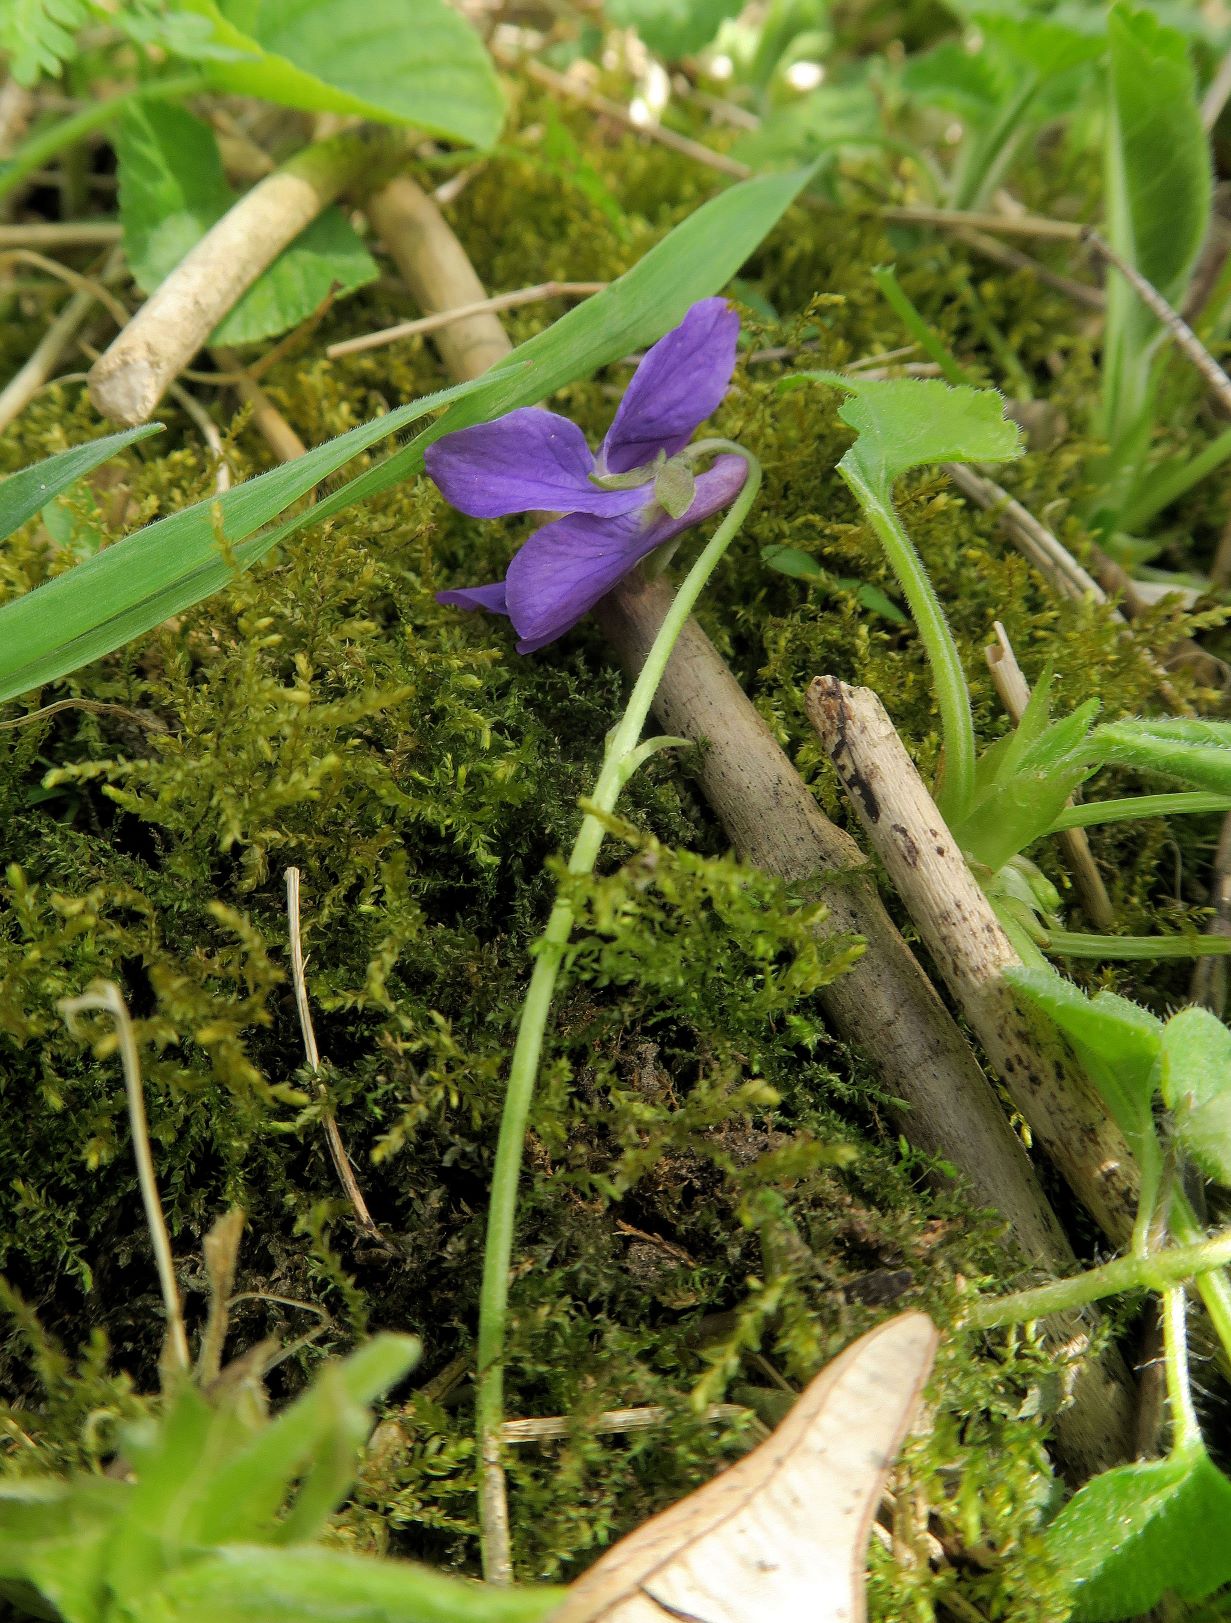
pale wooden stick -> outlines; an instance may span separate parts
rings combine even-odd
[[[161,1206],[149,1137],[138,1049],[130,1016],[120,988],[111,981],[98,981],[81,996],[59,1000],[58,1007],[72,1028],[76,1015],[99,1010],[113,1019],[121,1058],[138,1179],[167,1318],[167,1349],[171,1369],[179,1374],[189,1369],[190,1358],[170,1240]]]
[[[1058,837],[1063,848],[1086,915],[1098,931],[1106,933],[1115,926],[1115,911],[1096,863],[1084,829],[1063,830]],[[1022,672],[1003,624],[997,620],[993,625],[997,642],[985,648],[985,658],[1002,704],[1015,724],[1019,723],[1030,701],[1030,689]],[[1071,796],[1066,805],[1075,804]]]
[[[953,840],[875,692],[849,687],[830,676],[813,681],[806,698],[807,712],[868,835],[939,970],[1036,1140],[1113,1243],[1122,1244],[1131,1233],[1136,1209],[1137,1176],[1128,1147],[1088,1080],[1078,1073],[1054,1036],[1022,1009],[1002,975],[1021,961]]]
[[[234,387],[241,400],[252,408],[252,421],[278,459],[285,463],[307,454],[307,447],[234,351],[220,347],[213,352],[216,359],[228,375],[228,380]]]
[[[349,134],[308,146],[244,195],[191,250],[133,318],[91,371],[90,393],[97,410],[123,424],[134,425],[148,419],[171,381],[202,347],[225,314],[274,259],[335,197],[373,162],[377,149],[361,135]]]
[[[661,1429],[670,1419],[672,1411],[665,1406],[649,1405],[643,1407],[605,1411],[585,1423],[587,1435],[626,1433]],[[502,1441],[511,1444],[526,1444],[565,1439],[573,1434],[574,1429],[567,1417],[542,1417],[504,1421],[501,1431]],[[709,1405],[704,1412],[704,1418],[713,1421],[738,1419],[748,1416],[749,1410],[743,1405],[725,1403]]]
[[[369,198],[365,209],[421,309],[428,314],[484,304],[488,297],[467,256],[432,199],[409,177],[398,177]],[[511,345],[494,311],[486,310],[470,314],[435,332],[435,342],[448,369],[460,381],[480,376],[509,353]]]
[[[498,312],[558,297],[588,297],[609,285],[604,282],[571,282],[549,281],[449,309],[329,345],[325,351],[327,358],[334,359],[384,346],[407,337],[433,332],[484,311]]]
[[[309,1068],[316,1075],[320,1070],[320,1059],[314,1031],[306,985],[305,967],[300,928],[300,870],[292,865],[285,871],[293,988]],[[386,1245],[385,1237],[372,1218],[347,1156],[332,1109],[325,1103],[322,1110],[322,1120],[329,1149],[338,1177],[355,1213],[359,1227],[370,1237]],[[324,1085],[318,1081],[318,1088],[323,1100],[325,1096]]]

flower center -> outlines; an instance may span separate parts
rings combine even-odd
[[[593,471],[588,475],[590,482],[602,489],[611,491],[637,488],[648,485],[653,485],[653,503],[660,507],[672,518],[681,519],[693,504],[696,492],[695,477],[684,453],[670,459],[661,449],[653,461],[619,474]]]

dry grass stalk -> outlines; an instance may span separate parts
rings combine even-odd
[[[1058,1041],[1022,1009],[1003,978],[1004,970],[1021,962],[944,823],[877,695],[868,688],[851,688],[830,676],[814,680],[806,698],[808,715],[834,765],[861,822],[944,979],[1038,1143],[1112,1242],[1121,1245],[1130,1236],[1136,1207],[1136,1174],[1129,1149],[1087,1079],[1075,1070]]]
[[[1213,912],[1207,928],[1210,935],[1231,936],[1231,813],[1223,821],[1215,854],[1209,899]],[[1228,988],[1228,962],[1226,958],[1212,956],[1196,960],[1190,987],[1191,1000],[1209,1009],[1221,1018],[1226,1007]]]
[[[236,353],[228,349],[221,348],[212,352],[243,403],[251,407],[253,423],[277,458],[283,462],[291,462],[308,453],[306,445],[275,406]]]
[[[309,1068],[316,1076],[320,1070],[320,1058],[315,1036],[306,984],[305,964],[300,929],[300,872],[297,867],[288,867],[286,873],[288,920],[294,995]],[[339,1132],[332,1109],[325,1103],[322,1109],[322,1121],[331,1157],[340,1182],[363,1232],[383,1246],[387,1244],[384,1235],[372,1218],[356,1179]],[[317,1082],[322,1101],[326,1096],[323,1083]]]
[[[663,1406],[652,1405],[636,1408],[605,1411],[585,1422],[586,1435],[600,1435],[658,1430],[671,1420],[672,1411]],[[504,1442],[510,1444],[531,1444],[565,1439],[574,1434],[576,1427],[566,1416],[526,1418],[504,1422],[501,1434]],[[713,1404],[704,1411],[704,1418],[717,1421],[741,1419],[749,1415],[748,1408],[737,1404]]]
[[[0,225],[0,251],[23,249],[60,249],[91,246],[109,246],[118,242],[123,234],[120,223],[106,220],[90,221],[44,222]]]
[[[435,332],[470,316],[489,311],[494,313],[559,297],[587,297],[607,287],[606,282],[572,282],[550,281],[479,300],[472,304],[441,310],[429,315],[332,344],[326,348],[326,358],[335,359],[351,354],[364,352],[412,336]]]
[[[9,427],[57,370],[65,354],[97,307],[102,284],[120,268],[120,251],[118,247],[109,254],[99,278],[75,291],[49,326],[27,360],[0,393],[0,432]]]
[[[124,425],[147,421],[167,388],[200,349],[236,301],[301,230],[374,162],[374,143],[360,135],[345,135],[307,147],[245,194],[190,251],[142,307],[90,372],[90,393],[97,410]]]
[[[1107,933],[1115,926],[1115,911],[1095,861],[1084,829],[1064,830],[1059,836],[1083,908],[1088,918],[1098,931]],[[1003,625],[998,620],[993,625],[997,641],[985,649],[985,658],[1002,704],[1014,723],[1019,723],[1030,701],[1030,690]],[[1075,804],[1071,796],[1067,804]]]
[[[145,1214],[153,1248],[167,1322],[165,1355],[170,1373],[181,1374],[189,1370],[190,1358],[170,1240],[161,1206],[149,1137],[138,1049],[133,1024],[119,986],[109,981],[99,981],[79,997],[60,1000],[58,1007],[72,1028],[78,1014],[97,1011],[109,1015],[114,1023],[123,1072],[134,1153]]]

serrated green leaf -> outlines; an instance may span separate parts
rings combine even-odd
[[[1162,1022],[1133,1002],[1103,990],[1090,999],[1071,982],[1053,971],[1025,968],[1006,969],[1004,978],[1023,998],[1047,1015],[1066,1037],[1130,1143],[1136,1143],[1152,1132],[1151,1107],[1163,1027]]]
[[[144,439],[162,430],[162,423],[152,423],[116,433],[54,455],[10,475],[0,483],[0,540],[5,539],[37,513],[58,493],[67,489],[127,445]]]
[[[1173,1113],[1178,1138],[1199,1169],[1225,1186],[1231,1184],[1231,1032],[1211,1011],[1198,1007],[1190,1007],[1172,1016],[1163,1028],[1160,1053],[1160,1082],[1163,1098]]]
[[[1020,456],[1022,449],[1019,427],[1003,416],[1004,398],[995,390],[952,386],[933,379],[860,380],[847,374],[816,371],[796,375],[829,383],[851,397],[839,407],[839,417],[859,435],[838,466],[854,467],[870,487],[889,499],[895,481],[909,470],[942,462],[999,462]]]
[[[237,199],[226,182],[214,132],[182,109],[169,103],[137,102],[125,111],[117,137],[121,213],[125,250],[135,279],[144,292],[151,293]],[[339,209],[331,207],[310,223],[245,292],[213,333],[212,342],[242,344],[277,335],[309,317],[332,292],[346,294],[376,278],[379,269]]]
[[[90,16],[85,0],[6,0],[0,7],[0,53],[9,58],[14,79],[21,85],[31,86],[42,76],[57,74],[62,63],[72,58],[75,52],[75,31],[83,26]]]
[[[220,1543],[243,1536],[250,1538],[268,1533],[297,1473],[330,1441],[334,1432],[352,1433],[352,1408],[368,1404],[404,1376],[418,1359],[421,1345],[412,1337],[382,1333],[317,1378],[312,1387],[273,1420],[244,1447],[233,1451],[226,1464],[213,1472],[193,1520],[193,1533],[201,1543]]]
[[[303,1547],[282,1551],[259,1546],[230,1545],[181,1569],[149,1595],[127,1597],[133,1623],[537,1623],[559,1609],[564,1592],[558,1589],[493,1586],[443,1574],[407,1561],[380,1560],[331,1549]]]
[[[1140,1616],[1170,1592],[1187,1601],[1203,1599],[1231,1579],[1231,1486],[1198,1444],[1162,1460],[1134,1464],[1105,1472],[1081,1488],[1046,1531],[1049,1555],[1072,1587],[1074,1623],[1106,1623]]]
[[[236,60],[209,63],[207,72],[218,88],[307,110],[358,115],[388,123],[409,125],[483,148],[497,138],[505,112],[500,84],[481,41],[463,17],[444,0],[245,0],[183,0],[184,8],[210,17],[217,42],[244,54]]]

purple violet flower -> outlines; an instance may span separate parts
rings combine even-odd
[[[426,470],[452,506],[473,517],[488,518],[544,509],[564,515],[534,531],[515,555],[502,582],[437,593],[439,603],[506,615],[518,634],[517,651],[528,654],[563,635],[648,554],[731,503],[743,485],[747,469],[743,457],[723,454],[694,479],[685,461],[673,461],[722,400],[734,369],[739,319],[723,298],[713,297],[694,304],[682,321],[647,352],[634,374],[596,458],[575,423],[537,407],[517,409],[496,420],[457,431],[430,445],[426,453]]]

